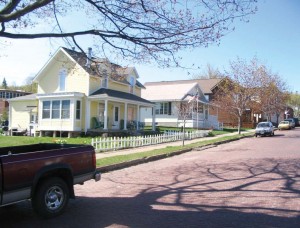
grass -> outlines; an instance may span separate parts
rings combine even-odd
[[[43,137],[36,137],[16,136],[0,136],[0,143],[1,147],[13,146],[24,145],[34,144],[41,143],[55,143],[60,140],[64,140],[66,143],[71,144],[91,144],[91,138],[63,138]]]
[[[243,137],[246,135],[250,135],[252,133],[247,133],[240,135],[226,136],[219,138],[213,138],[209,140],[204,141],[200,141],[196,143],[190,144],[185,145],[184,147],[180,146],[167,146],[162,149],[157,149],[149,151],[131,154],[121,155],[99,159],[97,161],[97,167],[106,166],[134,160],[164,154],[172,154],[172,153],[183,149],[187,149],[199,147],[213,144],[218,142],[227,140],[236,139]],[[1,147],[13,146],[34,144],[39,143],[56,143],[60,140],[62,140],[69,144],[91,144],[91,138],[82,137],[74,138],[64,138],[42,137],[36,137],[14,136],[0,136],[0,143]],[[212,131],[210,135],[211,137],[218,135],[235,132],[238,130],[236,129],[226,129],[226,128],[222,131]]]
[[[222,130],[213,130],[211,134],[211,136],[214,136],[224,134],[233,133],[238,131],[238,129],[236,128],[225,128]],[[247,128],[242,128],[241,131],[242,131],[251,130]]]
[[[171,154],[174,152],[185,149],[189,149],[204,146],[211,145],[222,141],[238,139],[244,137],[248,135],[252,135],[254,133],[247,133],[245,134],[229,136],[226,136],[219,138],[203,141],[199,141],[199,142],[186,145],[184,147],[180,146],[168,146],[164,148],[160,149],[151,150],[149,151],[136,153],[132,154],[120,155],[113,156],[100,159],[97,159],[97,167],[101,167],[105,166],[112,165],[124,162],[132,161],[133,160],[145,158],[157,155],[166,154]]]

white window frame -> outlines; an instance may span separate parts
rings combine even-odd
[[[71,100],[69,99],[66,99],[62,100],[46,100],[42,101],[42,119],[46,120],[49,119],[53,120],[66,119],[70,119],[71,117]],[[59,116],[54,118],[53,117],[53,102],[59,102],[59,109],[54,109],[59,112]],[[49,117],[45,118],[44,117],[44,110],[45,112],[44,106],[44,102],[50,102],[50,108],[45,110],[48,112],[50,112]],[[68,109],[63,110],[63,103],[64,101],[68,101],[69,102]],[[68,111],[68,115],[65,117],[64,118],[63,112],[67,110]]]
[[[129,88],[129,92],[132,94],[134,94],[135,78],[134,76],[130,76],[129,81],[129,85],[130,83]]]
[[[156,102],[155,109],[155,114],[158,115],[169,115],[169,102],[158,102],[157,104]]]
[[[101,88],[108,88],[108,76],[103,76],[103,78],[101,80]]]
[[[66,91],[66,86],[67,70],[65,69],[61,69],[59,72],[59,91]]]

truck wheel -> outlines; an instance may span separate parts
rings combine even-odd
[[[69,190],[67,184],[60,178],[55,177],[53,178],[47,179],[40,183],[34,196],[32,200],[32,205],[36,213],[40,216],[44,218],[49,218],[57,216],[63,213],[68,203],[69,199]]]

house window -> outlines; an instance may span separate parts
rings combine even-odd
[[[132,76],[131,76],[129,81],[130,85],[130,93],[133,94],[134,92],[135,78]]]
[[[60,117],[60,101],[52,101],[52,119],[59,119]]]
[[[78,119],[78,121],[81,117],[80,113],[81,115],[81,101],[77,100],[76,103],[76,119]]]
[[[30,116],[30,123],[38,123],[37,113],[32,113]]]
[[[208,117],[208,109],[205,109],[205,118],[207,121]]]
[[[61,100],[63,101],[57,100],[53,100],[55,101],[43,101],[42,110],[42,119],[69,119],[70,117],[70,100]]]
[[[168,115],[172,114],[170,112],[170,102],[165,102],[161,103],[156,103],[156,108],[155,113],[157,114],[164,115]]]
[[[42,118],[45,119],[49,119],[50,117],[50,101],[43,101],[42,112]]]
[[[101,81],[101,87],[104,88],[108,88],[108,77],[107,76],[103,76],[102,80]]]
[[[65,91],[66,87],[66,79],[67,73],[66,69],[63,69],[59,71],[59,91]]]
[[[61,114],[61,118],[64,119],[69,119],[70,117],[70,100],[63,100],[62,103]]]

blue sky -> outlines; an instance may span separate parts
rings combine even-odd
[[[234,60],[238,57],[250,60],[255,56],[275,73],[278,73],[282,79],[286,81],[291,91],[300,91],[300,2],[299,0],[259,0],[258,11],[255,15],[250,16],[250,23],[235,21],[235,31],[231,32],[221,39],[220,45],[213,45],[207,48],[200,48],[186,51],[181,53],[183,57],[183,62],[188,65],[192,62],[201,68],[198,70],[189,70],[189,75],[187,70],[179,69],[161,69],[153,65],[135,65],[140,76],[140,81],[143,83],[151,81],[165,81],[174,80],[191,79],[191,75],[202,73],[206,68],[207,63],[223,72],[228,67],[229,61]],[[58,48],[59,44],[54,41],[45,40],[24,40],[10,41],[1,39],[0,44],[7,43],[6,48],[1,49],[0,58],[0,81],[4,76],[8,83],[22,84],[27,77],[35,75],[43,66],[47,61],[52,53]]]

